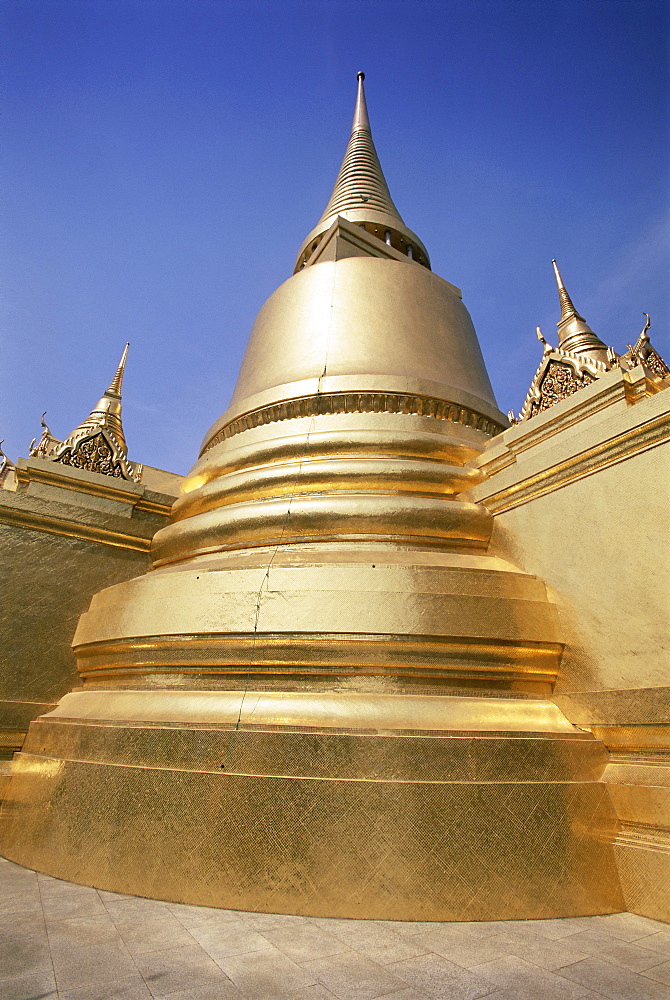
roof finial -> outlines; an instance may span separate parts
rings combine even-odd
[[[129,343],[126,343],[121,359],[114,377],[109,387],[106,391],[105,395],[110,395],[121,396],[121,390],[127,356],[129,347]]]
[[[570,353],[590,356],[595,360],[605,362],[607,355],[607,347],[591,329],[584,319],[577,311],[564,285],[556,260],[552,260],[558,290],[559,300],[561,308],[561,317],[557,324],[558,332],[558,346],[560,350]]]
[[[32,457],[44,458],[66,465],[137,482],[141,480],[142,466],[128,460],[126,443],[121,418],[121,390],[129,343],[126,343],[118,368],[110,385],[86,419],[74,429],[64,442],[53,437],[42,416],[43,433],[39,443],[31,442],[30,453]]]
[[[552,263],[554,270],[558,291],[561,310],[561,322],[573,316],[575,316],[583,321],[583,317],[578,314],[566,289],[561,276],[556,260],[553,258]]]
[[[370,132],[370,126],[367,109],[364,87],[365,73],[360,70],[357,75],[358,85],[357,96],[352,127],[352,131],[361,128],[366,129]]]

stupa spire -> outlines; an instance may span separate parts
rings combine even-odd
[[[352,125],[352,132],[357,128],[364,128],[370,130],[370,127],[364,88],[365,72],[359,71],[357,75],[358,89],[353,122]]]
[[[561,316],[557,325],[558,331],[558,345],[560,350],[572,353],[592,356],[597,360],[605,361],[607,354],[607,347],[591,329],[584,319],[577,311],[565,286],[556,260],[552,260],[561,310]]]
[[[364,89],[364,73],[358,72],[358,89],[350,139],[329,201],[321,218],[320,223],[351,210],[370,209],[383,212],[402,225],[403,221],[392,199],[372,138]]]
[[[126,343],[122,356],[114,377],[109,387],[106,391],[105,395],[115,395],[120,397],[122,384],[129,347],[129,343]]]
[[[430,267],[427,251],[416,235],[407,228],[391,196],[372,137],[364,86],[365,72],[357,73],[357,92],[350,137],[331,196],[317,225],[305,240],[299,253],[296,270],[307,264],[319,240],[339,216],[362,227],[390,246],[426,266]]]

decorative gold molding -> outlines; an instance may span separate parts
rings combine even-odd
[[[614,846],[634,847],[640,849],[646,849],[670,854],[670,829],[659,828],[648,824],[641,824],[623,823],[614,841]]]
[[[670,422],[667,415],[663,414],[580,454],[481,500],[493,514],[498,514],[519,506],[596,472],[670,440]]]
[[[130,550],[149,553],[151,544],[151,537],[146,538],[83,523],[77,521],[10,507],[0,506],[0,522],[50,533]]]
[[[200,456],[225,440],[241,432],[261,425],[285,420],[341,413],[363,413],[370,412],[410,414],[465,424],[492,437],[506,429],[478,412],[453,402],[432,397],[410,394],[369,392],[360,391],[322,394],[296,398],[262,407],[236,417],[217,432],[202,448]]]

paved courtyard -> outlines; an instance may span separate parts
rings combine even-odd
[[[670,1000],[670,925],[631,914],[541,921],[436,924],[311,918],[235,912],[146,900],[83,887],[34,873],[0,858],[0,997],[4,1000],[150,1000],[376,1000],[477,1000],[579,1000],[596,997],[611,1000]]]

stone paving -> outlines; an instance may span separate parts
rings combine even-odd
[[[227,911],[130,897],[83,887],[38,874],[0,859],[0,997],[4,1000],[252,1000],[466,1000],[581,1000],[670,1000],[670,925],[627,913],[608,916],[536,921],[469,923],[415,923],[312,918]]]

